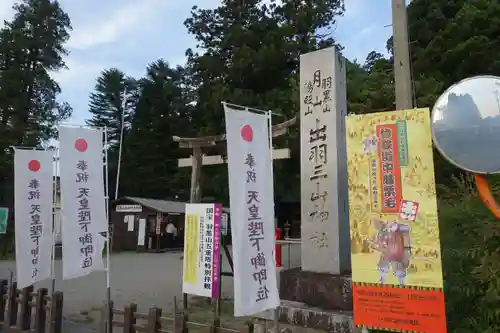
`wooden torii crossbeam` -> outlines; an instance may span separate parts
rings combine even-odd
[[[177,136],[173,136],[173,141],[179,143],[179,148],[192,148],[192,156],[189,158],[183,158],[178,160],[178,167],[192,167],[190,201],[192,203],[199,203],[201,200],[201,165],[214,165],[227,163],[226,158],[221,155],[214,155],[204,156],[201,148],[214,147],[221,143],[226,141],[226,134],[221,135],[188,138],[182,138]],[[272,126],[272,136],[273,138],[281,136],[288,132],[288,128],[295,125],[297,121],[297,117],[296,116],[282,123]],[[272,154],[273,160],[290,158],[290,148],[285,148],[283,149],[273,149]]]

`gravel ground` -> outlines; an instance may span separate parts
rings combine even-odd
[[[117,308],[123,308],[127,303],[136,302],[140,311],[145,311],[153,305],[166,309],[170,309],[174,296],[178,296],[179,301],[182,294],[182,253],[120,253],[111,255],[111,296]],[[102,305],[106,296],[106,272],[94,272],[88,276],[76,279],[63,281],[61,277],[62,263],[59,259],[56,263],[56,289],[64,292],[64,315],[78,314],[83,311],[89,311]],[[292,247],[290,264],[287,257],[288,253],[285,246],[283,250],[283,265],[294,267],[300,264],[300,248],[297,244]],[[10,269],[15,272],[15,261],[0,261],[0,278],[8,278]],[[233,277],[223,277],[222,297],[227,298],[232,298]],[[34,287],[45,287],[50,288],[50,280],[39,283]],[[224,254],[223,271],[230,271],[229,265]]]
[[[172,308],[174,295],[178,300],[182,300],[182,253],[120,253],[111,255],[111,296],[115,304],[115,308],[122,308],[130,302],[135,302],[140,312],[147,312],[148,308],[156,306],[168,311]],[[56,289],[64,292],[64,317],[74,322],[80,321],[77,317],[83,315],[92,317],[92,311],[104,305],[106,294],[106,272],[94,272],[88,276],[76,279],[63,281],[61,277],[61,260],[56,262]],[[293,245],[289,261],[286,246],[283,250],[283,265],[295,267],[300,264],[300,249],[299,245]],[[223,277],[222,296],[226,298],[232,298],[233,292],[233,277]],[[15,262],[9,261],[0,261],[0,278],[8,278],[10,269],[15,272]],[[86,324],[87,330],[81,330],[76,326],[71,328],[71,332],[80,333],[91,331]],[[45,287],[50,288],[50,280],[39,283],[34,287]],[[229,265],[224,254],[223,271],[230,271]]]

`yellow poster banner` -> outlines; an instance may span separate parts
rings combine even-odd
[[[430,124],[430,113],[428,108],[348,116],[346,122],[351,250],[355,325],[362,327],[436,333],[446,333],[446,324],[444,308],[443,281],[433,161],[433,155]]]
[[[197,277],[198,255],[198,246],[199,242],[198,240],[199,230],[198,226],[199,214],[186,214],[185,236],[185,240],[184,244],[185,248],[184,265],[185,272],[184,275],[184,283],[196,284]]]

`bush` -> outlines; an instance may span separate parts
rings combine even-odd
[[[500,332],[500,223],[485,207],[478,198],[472,195],[467,195],[459,199],[443,201],[439,203],[439,210],[440,232],[444,272],[447,313],[449,332],[458,333],[496,333]]]

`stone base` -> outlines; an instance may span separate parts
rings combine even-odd
[[[323,273],[319,273],[304,271],[299,268],[284,270],[280,272],[279,291],[280,295],[280,299],[295,302],[303,303],[311,307],[318,308],[323,310],[342,311],[352,311],[353,307],[352,298],[352,281],[351,276],[337,276]]]
[[[330,311],[308,306],[305,304],[297,302],[281,301],[281,305],[278,309],[278,316],[280,323],[280,332],[285,328],[290,331],[298,333],[303,331],[303,328],[308,328],[307,333],[311,329],[324,331],[332,333],[357,333],[361,332],[359,328],[354,327],[352,317],[352,311]],[[274,310],[268,310],[255,315],[254,317],[271,322],[267,325],[272,327],[275,316]]]

